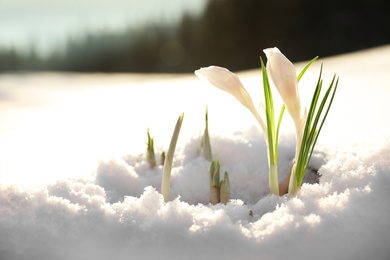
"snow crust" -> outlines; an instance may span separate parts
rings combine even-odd
[[[162,195],[152,186],[159,182],[161,170],[145,171],[146,166],[144,162],[134,168],[122,162],[113,161],[100,163],[96,179],[92,180],[63,179],[39,189],[21,188],[14,186],[0,186],[1,205],[0,210],[0,254],[3,259],[132,259],[211,259],[281,259],[289,257],[305,259],[388,259],[390,252],[388,247],[390,223],[387,217],[390,212],[388,200],[390,180],[390,143],[370,155],[362,156],[343,153],[334,156],[320,168],[321,177],[318,184],[304,184],[296,197],[260,196],[259,185],[254,185],[256,178],[250,171],[240,171],[240,178],[232,178],[232,197],[242,197],[224,205],[207,205],[208,194],[206,176],[201,180],[199,172],[206,171],[207,165],[201,158],[193,159],[193,163],[185,166],[176,166],[173,171],[172,194],[182,194],[165,205]],[[112,194],[129,194],[122,201],[109,202],[115,198]],[[266,174],[261,174],[259,184],[266,179]],[[233,171],[244,166],[229,166]],[[253,202],[247,204],[246,199],[250,197]],[[180,182],[184,177],[192,180]],[[197,171],[198,177],[190,176]]]
[[[96,167],[90,169],[91,174],[62,176],[34,185],[22,185],[16,181],[7,184],[5,172],[0,175],[4,183],[0,187],[0,259],[286,259],[389,259],[390,216],[390,144],[388,140],[390,127],[386,112],[377,109],[375,116],[372,109],[382,106],[390,89],[387,72],[378,68],[390,65],[382,56],[390,57],[388,47],[324,60],[327,71],[341,72],[340,88],[312,159],[303,186],[295,197],[268,196],[268,169],[265,143],[258,127],[245,117],[247,111],[229,100],[239,116],[252,123],[229,123],[217,109],[227,101],[223,95],[217,106],[210,105],[209,109],[222,117],[210,117],[210,130],[213,153],[221,162],[221,170],[229,172],[233,199],[226,205],[210,206],[209,201],[208,172],[210,165],[198,151],[200,141],[193,124],[186,129],[184,118],[183,131],[175,155],[171,180],[171,202],[164,203],[160,190],[162,174],[162,165],[151,170],[146,161],[143,147],[127,153],[121,147],[96,162]],[[291,123],[285,118],[287,131],[281,135],[279,150],[279,180],[283,179],[290,168],[295,149],[294,133],[288,130]],[[344,66],[352,66],[365,57],[373,68],[369,71],[355,73],[351,67],[347,70]],[[254,80],[250,71],[239,74],[250,89]],[[360,121],[349,121],[361,108],[356,105],[365,101],[366,113],[359,113]],[[165,135],[170,136],[176,117],[176,113],[169,121]],[[168,145],[156,141],[156,155],[160,154]],[[368,92],[361,90],[366,88],[365,73],[372,75]],[[6,134],[3,129],[0,144],[10,149],[5,140]],[[377,98],[366,101],[361,93],[369,93]],[[94,85],[94,92],[82,92],[80,102],[91,95],[85,93],[96,93]],[[216,92],[209,99],[217,101],[222,93]],[[0,122],[4,123],[9,114],[1,113]],[[138,137],[130,141],[143,143],[147,139]],[[107,96],[113,89],[98,88]],[[35,161],[44,153],[36,151],[38,155],[30,154]],[[63,164],[75,163],[72,159],[63,160]],[[364,122],[373,122],[373,126],[364,126]],[[74,116],[80,112],[75,104]],[[124,141],[124,136],[118,130],[118,134]],[[12,82],[3,77],[2,82]],[[146,135],[145,127],[140,132]],[[62,165],[56,165],[60,172]],[[190,107],[195,104],[188,100]],[[161,135],[156,140],[164,140]],[[168,82],[176,81],[169,77]]]

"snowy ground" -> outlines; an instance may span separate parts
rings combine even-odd
[[[324,59],[324,83],[329,83],[334,72],[341,76],[338,91],[309,167],[320,172],[319,184],[313,171],[307,174],[313,177],[294,198],[268,196],[268,170],[265,144],[260,130],[251,114],[232,97],[202,82],[193,75],[112,75],[96,74],[82,75],[46,73],[42,74],[0,75],[0,195],[0,259],[209,259],[364,259],[390,259],[390,220],[390,189],[390,123],[387,106],[390,95],[390,46]],[[197,153],[199,132],[204,128],[204,111],[207,103],[209,107],[209,126],[213,155],[220,159],[222,170],[229,172],[233,199],[228,205],[209,206],[208,171],[210,164]],[[183,111],[185,115],[174,160],[171,183],[171,202],[164,204],[160,191],[162,168],[150,169],[145,160],[146,129],[149,128],[155,140],[157,154],[167,150],[176,119]],[[289,168],[295,149],[292,121],[284,116],[279,151],[279,179],[283,178]],[[260,69],[238,73],[257,105],[263,99]],[[303,77],[300,84],[301,101],[308,106],[320,65],[318,61]],[[295,64],[299,72],[305,63]],[[276,100],[276,107],[280,107],[280,100]]]

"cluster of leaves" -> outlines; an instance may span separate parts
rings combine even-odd
[[[321,78],[322,72],[322,63],[319,77],[317,85],[315,90],[313,96],[308,114],[306,121],[301,147],[298,159],[295,168],[297,183],[296,182],[297,187],[300,187],[305,173],[309,163],[317,140],[329,111],[329,110],[334,98],[338,84],[338,77],[336,81],[336,75],[334,75],[330,85],[327,90],[316,112],[316,107],[318,103],[323,81]],[[327,100],[333,88],[333,92],[324,115],[323,113]],[[322,122],[321,119],[321,114],[322,116]]]

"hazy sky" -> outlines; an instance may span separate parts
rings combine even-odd
[[[73,36],[82,33],[98,30],[109,30],[113,31],[122,29],[129,26],[136,26],[144,23],[147,21],[156,21],[171,22],[177,20],[183,12],[188,11],[194,13],[199,13],[203,8],[207,0],[96,0],[0,0],[0,47],[9,47],[13,46],[20,50],[30,48],[31,43],[34,42],[35,48],[41,53],[46,53],[51,50],[55,46],[61,45],[68,36]]]

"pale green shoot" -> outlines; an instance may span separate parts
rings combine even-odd
[[[161,165],[164,165],[166,156],[166,155],[164,150],[161,154]]]
[[[149,129],[147,129],[148,142],[147,145],[147,153],[146,151],[147,160],[151,168],[154,168],[156,165],[156,161],[154,147],[154,141],[152,137],[150,135]]]
[[[212,156],[210,138],[208,128],[208,108],[206,105],[205,120],[205,128],[203,138],[203,148],[204,156],[208,161],[212,161]]]
[[[184,116],[184,112],[178,119],[173,133],[168,151],[166,155],[165,161],[164,164],[163,175],[161,188],[161,192],[164,197],[164,201],[167,202],[169,201],[170,185],[170,179],[171,173],[174,154],[177,142],[181,127]]]
[[[229,177],[227,172],[225,172],[223,181],[220,180],[220,164],[218,159],[214,159],[211,164],[210,169],[209,179],[210,183],[210,201],[212,205],[214,205],[220,203],[227,204],[227,203],[230,199],[230,184]]]
[[[214,159],[211,164],[210,169],[210,175],[209,179],[210,183],[210,186],[214,186],[219,187],[220,173],[220,164],[218,159]]]
[[[224,178],[225,179],[221,181],[220,186],[220,202],[226,205],[227,203],[230,199],[230,185],[229,176],[227,172],[225,172]]]
[[[220,179],[220,164],[218,159],[214,159],[211,164],[210,169],[209,179],[210,183],[210,201],[212,205],[218,204],[220,201],[220,187],[219,183]]]

